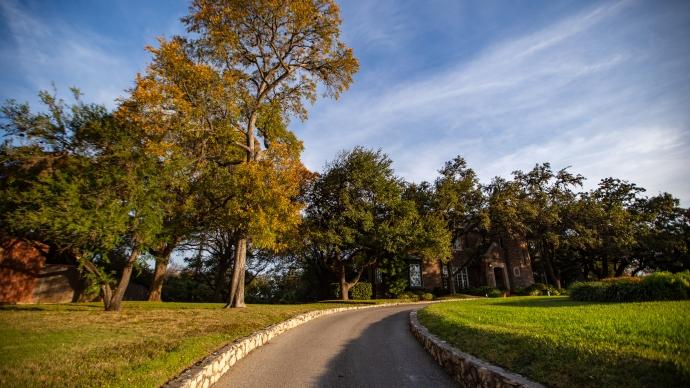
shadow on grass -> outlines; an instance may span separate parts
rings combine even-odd
[[[66,304],[48,304],[26,305],[0,305],[0,311],[73,311],[82,311],[103,310],[103,304],[96,305],[78,304],[74,304],[68,303]]]
[[[454,325],[453,321],[435,316],[431,319],[423,319],[423,323],[429,330],[463,351],[552,387],[623,387],[627,388],[648,387],[690,387],[690,371],[683,369],[681,356],[677,354],[678,359],[656,359],[635,354],[631,354],[630,349],[593,348],[586,343],[557,343],[544,337],[536,337],[490,331]],[[511,304],[522,306],[524,302],[531,307],[535,305],[527,301]],[[658,355],[658,351],[652,350],[648,354]],[[547,300],[546,305],[558,302]]]
[[[608,303],[588,302],[576,301],[566,297],[560,298],[551,298],[535,297],[535,299],[527,299],[511,300],[511,298],[505,299],[495,299],[496,302],[491,304],[494,306],[517,307],[535,307],[539,308],[562,307],[575,307],[599,304],[610,304]]]

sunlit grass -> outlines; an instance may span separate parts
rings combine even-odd
[[[649,302],[624,304],[576,302],[564,297],[557,298],[541,297],[523,297],[519,298],[485,299],[458,303],[447,303],[430,306],[419,312],[420,321],[432,332],[447,340],[462,350],[551,386],[620,387],[671,387],[690,386],[690,301]]]
[[[250,305],[244,309],[222,309],[223,303],[173,303],[125,302],[121,313],[103,312],[102,304],[92,303],[53,305],[28,305],[0,307],[0,387],[74,386],[158,386],[215,350],[227,343],[295,315],[311,310],[340,307],[340,303],[321,303],[294,305]],[[374,300],[348,303],[384,303],[392,300]]]

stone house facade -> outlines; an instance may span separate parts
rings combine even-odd
[[[438,294],[451,292],[451,280],[457,293],[465,289],[487,286],[508,291],[528,287],[534,283],[534,277],[531,259],[526,241],[522,240],[498,237],[487,243],[481,241],[479,235],[468,233],[457,238],[454,242],[452,252],[453,256],[449,263],[444,264],[440,259],[429,262],[413,257],[408,260],[408,279],[409,289],[413,291],[418,290],[429,291]],[[384,297],[383,286],[377,278],[374,285],[376,297]]]

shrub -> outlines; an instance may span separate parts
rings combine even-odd
[[[373,292],[372,288],[372,284],[368,282],[358,282],[349,290],[349,294],[352,299],[357,300],[366,300],[371,299]]]
[[[502,291],[498,289],[493,289],[487,293],[487,296],[492,298],[501,297],[504,295],[504,291]]]
[[[482,287],[472,288],[465,290],[463,290],[466,294],[478,296],[489,296],[489,294],[494,293],[494,291],[501,293],[503,292],[499,290],[498,289],[487,286]]]
[[[420,296],[421,300],[429,301],[434,299],[434,295],[431,293],[428,292],[424,293]]]
[[[349,298],[353,300],[367,300],[372,298],[373,293],[372,284],[368,282],[359,282],[349,289],[348,294]],[[339,299],[341,295],[340,292],[340,283],[331,283],[330,286],[331,294],[335,299]]]
[[[664,300],[681,300],[690,298],[690,273],[686,272],[675,274],[664,272],[658,272],[642,278],[632,278],[628,277],[589,282],[577,282],[571,285],[568,291],[572,299],[583,301],[620,302]]]
[[[400,299],[406,299],[419,300],[419,295],[409,291],[405,291],[396,295],[397,298]]]
[[[565,292],[562,290],[560,290],[550,285],[547,285],[543,283],[536,283],[522,290],[516,290],[515,295],[522,295],[537,296],[546,295],[557,296],[562,294]]]

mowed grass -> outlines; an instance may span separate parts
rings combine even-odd
[[[102,304],[94,303],[55,305],[0,306],[0,387],[88,386],[153,387],[161,384],[223,345],[253,332],[301,313],[313,310],[342,307],[341,303],[335,302],[292,305],[251,305],[243,309],[222,309],[223,304],[205,303],[175,303],[125,302],[120,313],[103,312]],[[365,303],[382,303],[391,301],[376,300]]]
[[[431,331],[466,352],[550,386],[561,387],[690,387],[690,301],[678,301],[627,303],[599,303],[570,301],[567,297],[517,297],[513,298],[487,299],[432,305],[419,312],[419,321]]]

